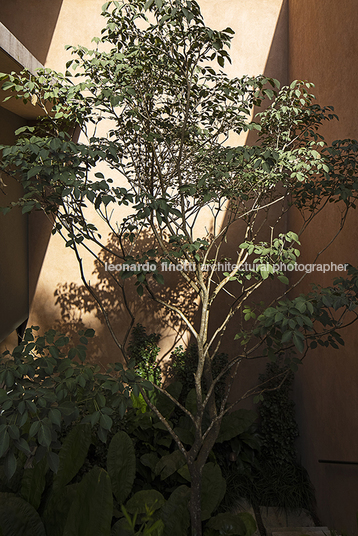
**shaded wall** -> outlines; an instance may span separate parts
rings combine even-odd
[[[15,209],[5,216],[0,213],[0,341],[19,326],[28,316],[29,305],[28,300],[28,278],[27,217],[22,215],[20,209]],[[9,144],[15,141],[14,131],[26,123],[23,119],[0,107],[0,144]],[[21,187],[15,180],[2,175],[2,181],[0,185],[0,206],[6,205],[15,200],[21,195]]]
[[[21,215],[21,209],[14,209],[5,216],[0,215],[0,332],[1,350],[5,348],[11,349],[17,342],[17,336],[14,330],[29,317],[29,304],[33,296],[38,276],[51,229],[43,214]],[[24,67],[33,72],[42,66],[39,60],[46,59],[62,0],[51,2],[43,0],[26,1],[15,0],[11,2],[2,2],[0,6],[0,71],[7,73],[14,70],[18,72]],[[15,130],[36,118],[41,110],[29,104],[24,105],[21,100],[12,99],[4,103],[0,102],[0,143],[10,144],[15,142]],[[7,205],[21,196],[21,188],[16,181],[4,175],[2,179],[5,185],[0,193],[0,205]],[[1,100],[7,95],[5,93],[1,95]]]
[[[353,327],[344,333],[345,347],[340,350],[321,349],[308,356],[296,379],[295,395],[301,436],[300,447],[303,463],[308,470],[316,489],[318,505],[318,515],[324,525],[353,534],[357,533],[356,514],[358,510],[358,465],[322,464],[317,460],[353,461],[358,462],[358,362],[357,357],[358,335],[357,328]],[[346,137],[358,138],[358,129],[356,96],[358,92],[358,3],[354,0],[289,0],[289,79],[307,79],[315,84],[315,93],[320,105],[333,105],[340,119],[325,125],[322,130],[328,141]],[[358,251],[357,212],[353,211],[347,221],[345,228],[334,243],[322,256],[318,262],[331,262],[358,264]],[[314,252],[320,249],[339,221],[338,206],[329,206],[315,222],[313,228],[303,237],[302,262],[312,262]],[[328,273],[320,275],[318,283],[329,286],[334,276],[339,274]],[[300,223],[297,215],[290,220],[291,229]],[[307,281],[299,291],[309,291]],[[309,281],[317,281],[317,276],[310,276]]]
[[[53,32],[57,22],[63,0],[3,0],[0,4],[0,20],[11,32],[41,63],[45,62],[52,38]]]

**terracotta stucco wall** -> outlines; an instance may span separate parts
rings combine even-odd
[[[300,444],[303,463],[308,470],[317,492],[318,514],[323,524],[353,534],[357,533],[356,514],[358,510],[358,465],[320,464],[318,459],[358,462],[358,361],[357,356],[358,336],[357,327],[345,331],[345,348],[338,350],[322,349],[308,356],[296,379],[296,390],[295,394],[301,434]],[[314,91],[320,105],[333,105],[340,119],[324,126],[323,131],[328,141],[341,138],[358,138],[358,117],[356,96],[358,92],[358,3],[354,0],[289,0],[289,79],[306,79],[313,82],[316,86]],[[357,267],[358,261],[358,212],[352,212],[343,231],[334,243],[324,254],[319,262],[349,262]],[[303,238],[303,258],[305,262],[312,262],[313,252],[326,243],[339,219],[337,206],[331,206],[316,220],[313,231]],[[331,285],[333,274],[329,272],[318,280],[323,285]],[[307,290],[307,284],[300,289]],[[309,279],[317,281],[317,276]],[[298,221],[291,220],[294,226]]]

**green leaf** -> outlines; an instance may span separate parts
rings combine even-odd
[[[85,330],[84,335],[85,337],[90,338],[94,337],[95,333],[95,330],[91,328]]]
[[[50,346],[49,349],[50,354],[56,359],[60,358],[59,357],[59,353],[60,355],[59,349],[55,346]]]
[[[288,285],[289,284],[289,280],[286,276],[282,275],[279,275],[278,278],[278,280],[284,284]]]
[[[111,536],[136,536],[136,534],[126,518],[125,517],[120,519],[113,525],[111,532]]]
[[[165,500],[162,494],[155,490],[152,489],[148,490],[143,490],[136,493],[128,501],[125,506],[127,511],[131,514],[145,514],[148,509],[153,510],[157,510],[162,507],[165,502]]]
[[[5,429],[4,433],[1,433],[0,438],[0,457],[3,457],[9,447],[9,444],[10,440],[8,432]]]
[[[146,380],[141,380],[140,385],[145,389],[148,391],[153,391],[154,388],[152,383],[150,381]]]
[[[131,439],[126,432],[122,431],[115,434],[111,441],[108,449],[107,462],[107,470],[111,479],[113,492],[117,500],[120,504],[124,502],[130,493],[131,491],[135,476],[136,470],[136,461],[133,443]]]
[[[291,339],[292,335],[292,331],[291,331],[287,330],[289,331],[284,332],[281,340],[283,344],[286,343],[288,343]]]
[[[245,536],[251,536],[256,532],[257,528],[256,522],[254,518],[250,513],[246,512],[242,512],[235,515],[240,518],[243,523],[245,524],[246,530]]]
[[[153,4],[154,0],[148,0],[145,5],[144,8],[144,10],[148,10],[151,6]]]
[[[0,493],[0,527],[3,536],[46,536],[43,524],[39,515],[33,507],[23,499],[11,493]]]
[[[54,479],[54,490],[57,490],[69,483],[77,473],[84,463],[91,441],[91,428],[89,424],[78,424],[69,433],[65,439],[59,453],[59,466],[58,471]]]
[[[101,414],[100,421],[100,426],[106,430],[110,430],[112,426],[113,422],[109,415],[103,414]]]
[[[155,473],[161,476],[161,480],[163,480],[174,473],[179,469],[185,465],[186,461],[183,454],[179,450],[175,450],[175,451],[167,455],[162,456],[162,458],[158,462],[155,468]]]
[[[243,520],[237,515],[232,514],[228,512],[224,512],[226,513],[221,513],[210,519],[207,525],[208,528],[213,529],[223,536],[248,536],[246,526]]]
[[[192,431],[184,428],[178,427],[174,427],[174,431],[179,438],[181,442],[185,444],[192,445],[194,442],[194,435]]]
[[[305,345],[304,344],[304,340],[301,339],[295,332],[293,335],[293,342],[298,350],[302,353],[304,350]]]
[[[221,443],[229,440],[244,432],[254,423],[257,418],[257,414],[253,410],[239,409],[223,417],[221,425],[219,434],[216,442]]]
[[[270,272],[266,268],[266,266],[264,266],[260,271],[261,277],[262,275],[263,280],[266,280],[268,277]]]
[[[4,463],[4,469],[5,475],[8,480],[10,480],[15,473],[17,466],[17,461],[13,451],[9,450],[5,458]]]
[[[197,404],[196,391],[193,387],[189,392],[186,399],[185,404],[186,409],[193,415],[195,416],[197,412]]]
[[[306,309],[306,303],[303,301],[297,301],[296,299],[295,303],[295,307],[302,313],[305,313]]]
[[[182,536],[186,534],[190,526],[190,516],[188,508],[188,504],[190,497],[190,488],[185,485],[181,485],[174,490],[167,501],[163,506],[159,514],[165,525],[164,536]]]
[[[53,423],[59,426],[61,425],[61,413],[58,409],[54,408],[52,408],[49,412],[49,417],[52,423]]]
[[[79,484],[77,482],[76,484],[68,485],[55,492],[53,490],[49,494],[49,496],[46,501],[46,507],[42,516],[43,521],[45,526],[46,534],[53,536],[63,536],[65,526],[69,511],[74,501]]]
[[[53,452],[48,452],[47,459],[48,464],[51,470],[55,473],[59,472],[58,471],[59,465],[59,455]]]
[[[38,431],[40,427],[41,423],[40,421],[36,421],[34,422],[33,422],[30,428],[29,433],[29,437],[34,437],[35,435]],[[36,409],[36,406],[35,407]]]
[[[202,474],[202,485],[201,508],[201,519],[204,520],[209,519],[213,511],[217,508],[224,496],[226,491],[226,482],[222,475],[219,465],[210,462],[206,464],[205,463]]]
[[[51,431],[50,427],[41,423],[39,428],[38,435],[38,440],[40,444],[41,445],[45,447],[49,447],[51,443]]]
[[[110,477],[104,469],[97,467],[93,467],[91,471],[85,475],[78,487],[76,495],[69,512],[64,531],[63,536],[110,536],[113,511],[113,501]]]
[[[28,213],[32,211],[34,207],[34,203],[29,204],[25,205],[24,205],[22,209],[22,214]]]
[[[147,453],[141,456],[140,459],[141,463],[146,466],[150,468],[154,473],[155,469],[155,468],[159,460],[158,455],[154,452],[150,452],[152,453]]]
[[[29,503],[37,510],[40,504],[42,494],[45,488],[46,480],[47,462],[45,456],[41,461],[36,464],[33,468],[29,468],[25,469],[23,475],[21,483],[21,497]]]

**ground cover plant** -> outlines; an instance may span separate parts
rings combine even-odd
[[[336,231],[320,249],[320,255],[343,228],[348,211],[355,207],[358,185],[356,174],[357,141],[346,140],[327,145],[318,131],[323,122],[335,119],[332,109],[316,105],[310,83],[297,81],[280,89],[278,82],[263,76],[230,79],[221,69],[230,58],[228,50],[234,32],[229,28],[217,32],[205,26],[198,4],[192,1],[133,0],[125,3],[107,2],[102,9],[106,24],[93,49],[71,47],[73,56],[64,75],[46,69],[33,76],[28,73],[2,75],[3,88],[12,91],[16,97],[41,108],[42,116],[35,126],[19,128],[17,144],[2,149],[1,171],[23,183],[24,197],[2,209],[4,215],[16,205],[25,213],[42,209],[54,222],[53,233],[59,233],[78,261],[84,288],[95,302],[115,342],[126,371],[118,365],[105,380],[116,395],[118,410],[107,406],[101,397],[87,417],[93,426],[98,418],[103,441],[112,424],[113,411],[124,417],[133,395],[143,401],[175,442],[177,454],[188,468],[190,525],[191,535],[200,536],[207,513],[202,509],[203,481],[207,471],[218,471],[208,460],[218,439],[240,417],[234,410],[242,398],[253,395],[261,399],[265,381],[228,404],[230,389],[243,361],[284,356],[286,369],[278,375],[283,381],[290,369],[295,370],[311,348],[344,344],[337,331],[356,320],[357,271],[350,266],[346,277],[337,278],[331,288],[315,287],[309,294],[288,298],[288,292],[299,283],[290,286],[288,276],[298,257],[301,238],[314,219],[330,202],[340,206],[340,220]],[[153,302],[168,312],[168,320],[176,329],[190,333],[197,357],[193,389],[183,401],[157,380],[155,365],[146,380],[139,376],[127,350],[130,333],[136,322],[136,303],[128,298],[133,285],[149,311]],[[56,470],[51,443],[56,418],[65,419],[58,393],[45,404],[52,417],[35,404],[36,392],[28,392],[23,413],[11,399],[23,402],[22,379],[39,380],[21,370],[23,355],[19,349],[18,373],[10,372],[14,362],[7,361],[2,372],[4,412],[1,416],[1,450],[8,478],[13,474],[17,450],[27,452],[26,437],[42,446],[52,470]],[[115,332],[106,302],[98,288],[89,282],[82,260],[83,248],[94,256],[98,268],[106,267],[105,280],[117,294],[118,309],[129,318],[123,329]],[[174,404],[189,423],[193,441],[187,442],[157,400]],[[231,322],[236,322],[237,344],[227,360],[219,359],[222,343]],[[275,281],[283,288],[271,303],[262,303],[259,289]],[[290,209],[301,212],[302,228],[285,231],[284,223]],[[255,145],[235,145],[235,135],[245,132],[257,133]],[[168,267],[175,265],[179,295],[168,283]],[[69,385],[75,361],[84,351],[78,348],[69,355]],[[40,368],[39,347],[29,345],[27,353]],[[76,409],[81,402],[66,386],[66,394]],[[220,517],[209,534],[223,530]],[[226,525],[225,534],[237,534]],[[102,229],[105,223],[109,234],[105,238]],[[20,425],[11,420],[18,413]],[[106,121],[105,135],[99,127]],[[224,394],[220,387],[225,377]]]
[[[269,388],[262,393],[262,400],[257,408],[258,418],[257,429],[260,439],[259,450],[255,453],[254,462],[247,472],[240,471],[240,466],[234,465],[222,472],[226,478],[228,487],[233,489],[229,497],[244,497],[254,506],[256,517],[260,507],[273,507],[291,509],[295,510],[305,508],[315,516],[316,508],[314,489],[311,483],[307,472],[299,462],[295,442],[299,434],[298,426],[295,417],[295,405],[291,397],[291,393],[294,375],[290,370],[282,384],[280,374],[283,370],[282,362],[276,361],[267,364],[265,373],[260,375],[259,380]]]
[[[85,364],[86,343],[93,333],[91,329],[81,335],[81,344],[67,349],[68,339],[51,330],[40,337],[34,329],[27,328],[22,343],[12,353],[3,355],[0,374],[3,387],[0,393],[2,411],[0,429],[0,453],[4,458],[0,468],[0,527],[4,536],[32,536],[97,535],[125,536],[144,534],[158,536],[187,534],[190,524],[188,504],[190,494],[190,476],[185,458],[166,429],[138,391],[144,377],[151,373],[151,363],[146,363],[146,352],[141,360],[138,377],[138,361],[125,370],[119,362],[104,374],[98,365]],[[250,536],[255,530],[255,522],[249,514],[233,515],[220,508],[227,487],[214,452],[203,468],[203,492],[201,498],[201,510],[206,534],[216,535],[220,532]],[[194,434],[190,419],[180,415],[175,404],[161,393],[150,392],[149,396],[161,413],[171,422],[176,433],[186,446],[194,443]],[[216,441],[222,445],[233,437],[246,439],[247,431],[256,417],[253,411],[239,410],[224,418],[224,426]],[[178,399],[183,389],[181,382],[173,382],[167,390]],[[146,350],[150,349],[154,338],[137,329],[138,343],[143,346],[143,338],[149,341]],[[192,395],[188,392],[185,401],[192,404]]]

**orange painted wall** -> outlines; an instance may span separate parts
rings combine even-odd
[[[345,348],[338,350],[320,349],[308,356],[296,379],[295,395],[301,435],[300,444],[302,459],[316,488],[319,516],[323,524],[353,534],[357,533],[356,514],[358,510],[358,465],[321,464],[318,459],[358,462],[358,361],[357,357],[358,333],[356,327],[345,330]],[[341,138],[358,138],[357,96],[358,92],[358,4],[356,0],[289,0],[289,79],[307,79],[316,85],[314,92],[320,105],[333,105],[340,119],[324,126],[323,131],[328,141]],[[347,262],[358,266],[358,212],[352,212],[343,231],[334,243],[324,254],[319,262]],[[312,263],[313,252],[326,242],[338,220],[337,206],[330,206],[316,221],[308,235],[303,237],[303,261]],[[332,284],[332,274],[327,273],[318,280],[322,285]],[[306,282],[299,290],[307,290],[308,286]],[[293,218],[290,226],[297,224],[297,219]],[[309,279],[317,281],[317,276]]]

